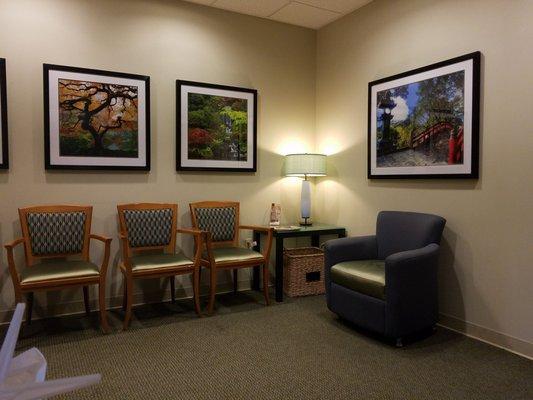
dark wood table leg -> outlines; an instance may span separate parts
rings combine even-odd
[[[260,291],[260,268],[261,267],[257,266],[253,268],[252,285],[252,289],[256,291]],[[253,248],[253,250],[260,252],[260,241],[261,237],[260,232],[254,231],[253,234],[253,241],[257,243],[256,244]]]
[[[275,271],[275,297],[277,302],[283,302],[283,237],[276,237],[276,248]]]
[[[317,234],[313,234],[312,236],[311,234],[311,246],[314,247],[319,247],[319,237],[321,237]]]

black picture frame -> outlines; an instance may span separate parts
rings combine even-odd
[[[44,124],[45,170],[81,170],[150,171],[151,165],[151,139],[150,96],[150,76],[103,70],[51,64],[43,64]],[[142,86],[143,90],[143,113],[139,113],[139,117],[144,119],[143,129],[144,135],[144,149],[139,155],[140,165],[127,165],[128,159],[117,157],[115,163],[105,162],[101,164],[90,164],[82,162],[84,157],[76,157],[80,159],[80,164],[64,164],[53,161],[51,155],[51,143],[50,92],[51,86],[50,73],[54,71],[79,74],[83,75],[109,78],[111,80],[105,83],[113,84],[112,80],[115,78],[134,81],[138,81]],[[86,159],[92,158],[85,156]],[[118,161],[122,160],[122,164]]]
[[[257,172],[257,99],[258,93],[256,89],[231,86],[184,80],[176,80],[176,170],[180,172],[193,171],[243,172]],[[239,167],[217,166],[186,165],[188,160],[182,156],[182,151],[186,150],[182,147],[182,138],[184,134],[186,139],[188,136],[188,129],[184,132],[181,124],[185,122],[182,117],[182,112],[189,112],[182,109],[188,105],[182,103],[182,90],[186,87],[211,89],[236,93],[242,93],[249,94],[253,104],[247,109],[251,109],[253,113],[253,120],[251,126],[248,123],[248,139],[252,139],[253,142],[251,148],[252,149],[251,162],[248,166]],[[223,160],[219,163],[223,163],[227,160]],[[197,165],[201,162],[195,162]],[[218,96],[214,93],[213,96]],[[206,163],[210,162],[207,159]]]
[[[479,179],[479,139],[480,101],[480,75],[481,53],[477,51],[457,57],[373,81],[368,84],[368,126],[367,149],[367,179]],[[470,65],[464,69],[463,99],[470,95],[469,102],[471,106],[468,110],[464,101],[463,116],[469,115],[468,121],[465,116],[462,121],[463,127],[457,134],[461,134],[462,145],[460,154],[465,170],[460,172],[455,171],[451,172],[445,167],[456,166],[453,162],[455,153],[451,150],[456,148],[450,143],[450,153],[447,166],[440,165],[430,173],[426,172],[434,166],[414,166],[409,173],[395,173],[404,166],[394,167],[394,173],[382,173],[388,166],[381,169],[381,173],[376,171],[380,169],[373,160],[378,158],[377,143],[377,116],[377,112],[378,104],[373,102],[373,96],[378,87],[385,87],[389,84],[394,85],[394,82],[404,78],[412,77],[414,81],[397,86],[390,86],[393,89],[431,79],[431,77],[417,80],[417,75],[448,67],[458,67],[463,65]],[[470,127],[469,139],[470,147],[466,148],[466,137],[465,120]],[[417,140],[417,135],[424,136],[425,130],[415,135],[411,134],[410,146],[414,146],[413,141]],[[454,135],[453,128],[450,128],[450,138]],[[448,75],[451,73],[444,73],[435,77]],[[466,82],[471,80],[471,84],[467,87]],[[419,167],[417,173],[411,171]],[[465,159],[466,150],[468,150],[468,154]],[[429,131],[429,138],[433,133]],[[467,158],[469,163],[463,162]],[[439,172],[435,172],[438,168]]]
[[[0,136],[1,140],[0,145],[0,153],[1,157],[0,162],[0,169],[9,169],[9,157],[8,134],[8,124],[7,101],[7,90],[6,67],[6,61],[4,58],[0,58],[0,121],[1,119],[0,128]]]

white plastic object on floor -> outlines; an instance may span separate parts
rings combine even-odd
[[[69,392],[99,383],[102,379],[100,374],[89,375],[45,381],[47,365],[46,359],[37,348],[33,348],[13,357],[25,309],[25,303],[18,303],[0,352],[0,400],[35,400]]]

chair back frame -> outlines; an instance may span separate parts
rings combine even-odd
[[[232,240],[224,241],[210,241],[212,248],[223,247],[237,247],[239,243],[240,208],[240,203],[232,201],[202,201],[200,202],[190,203],[191,220],[193,228],[198,229],[204,230],[203,228],[199,227],[197,215],[197,209],[208,208],[235,208],[235,214],[233,238]]]
[[[128,258],[132,256],[133,253],[160,249],[167,253],[174,253],[176,245],[177,225],[177,221],[178,205],[170,203],[131,203],[129,204],[125,204],[117,205],[117,208],[119,216],[120,232],[126,239],[123,243],[125,247],[125,252]],[[133,247],[130,246],[126,221],[125,216],[125,211],[130,210],[135,210],[139,211],[148,210],[164,210],[167,209],[172,209],[171,237],[168,245]]]
[[[26,266],[32,266],[42,259],[63,258],[71,256],[80,255],[84,261],[89,261],[90,241],[90,235],[93,206],[64,205],[48,205],[44,206],[35,206],[19,208],[19,216],[24,242],[24,247]],[[85,216],[82,252],[68,253],[57,253],[38,255],[33,254],[30,231],[28,223],[28,214],[63,213],[72,213],[75,212],[83,212]]]

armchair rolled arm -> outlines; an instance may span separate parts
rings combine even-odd
[[[4,245],[7,251],[8,267],[15,287],[15,291],[18,292],[18,288],[20,287],[20,277],[18,273],[14,259],[14,251],[15,247],[19,245],[24,243],[24,238],[19,238]],[[21,300],[17,298],[17,302]],[[16,297],[20,297],[20,293],[19,295]]]
[[[369,236],[365,236],[342,238],[330,240],[326,242],[324,246],[325,258],[325,267],[327,271],[334,265],[341,262],[355,260],[373,259],[377,258],[377,243],[375,234]]]
[[[411,277],[414,273],[420,272],[431,267],[437,267],[438,256],[440,248],[438,244],[432,243],[422,248],[395,253],[389,256],[385,260],[385,269],[386,277],[393,279],[399,278],[402,276],[407,276]]]
[[[422,248],[396,253],[391,255],[385,259],[385,273],[386,303],[388,320],[386,324],[392,330],[387,333],[393,337],[400,337],[405,333],[424,326],[429,326],[437,322],[438,314],[438,265],[439,245],[432,243]]]
[[[109,262],[110,254],[110,246],[112,239],[101,235],[94,234],[90,234],[88,238],[93,239],[101,242],[104,243],[104,255],[100,269],[100,274],[102,279],[105,279]]]

